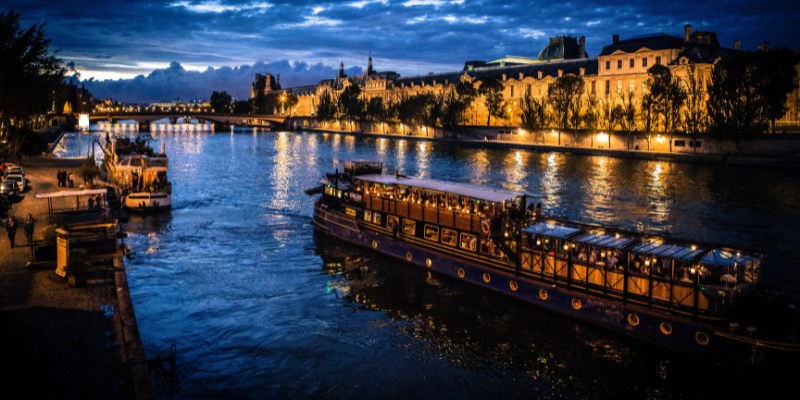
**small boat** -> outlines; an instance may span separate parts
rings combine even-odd
[[[123,208],[131,212],[145,212],[166,210],[171,208],[171,185],[167,177],[169,162],[163,145],[160,153],[155,153],[146,141],[138,138],[134,141],[124,138],[114,138],[110,148],[106,150],[106,167],[109,176],[113,178],[116,187],[121,190],[123,199],[122,204]]]
[[[345,163],[343,171],[325,175],[322,195],[314,205],[313,224],[317,231],[407,262],[520,300],[545,309],[579,319],[633,337],[670,348],[745,365],[781,368],[800,365],[800,317],[794,305],[758,286],[762,254],[719,244],[697,242],[541,217],[532,194],[447,181],[382,174],[383,163],[359,161]]]

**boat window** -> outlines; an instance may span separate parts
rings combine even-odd
[[[369,210],[365,210],[364,213],[364,221],[371,222],[372,220],[372,212]]]
[[[450,229],[444,228],[442,231],[442,240],[441,238],[442,243],[447,245],[454,246],[456,245],[457,237],[457,232],[455,231]]]
[[[488,254],[490,253],[491,245],[491,240],[489,239],[481,239],[480,244],[480,253],[489,255]]]
[[[412,236],[415,236],[416,232],[416,221],[408,219],[404,219],[403,222],[403,227],[402,229],[404,234]]]
[[[373,213],[373,223],[380,225],[381,223],[381,214],[376,212],[377,213]]]
[[[477,247],[477,237],[474,235],[465,233],[461,233],[460,238],[460,248],[471,251],[475,251]]]
[[[425,225],[424,234],[424,238],[433,241],[438,241],[439,239],[439,228],[434,226],[429,225]]]

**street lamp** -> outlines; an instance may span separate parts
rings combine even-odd
[[[281,115],[284,115],[285,113],[284,104],[285,106],[285,101],[286,97],[284,92],[281,96],[281,102],[282,106],[281,111]]]

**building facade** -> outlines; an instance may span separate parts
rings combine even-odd
[[[585,39],[562,36],[552,38],[535,58],[509,56],[493,61],[468,60],[461,71],[404,77],[392,71],[377,72],[373,69],[371,56],[365,73],[355,76],[346,76],[342,64],[338,76],[310,86],[282,89],[277,79],[272,86],[271,74],[257,75],[252,87],[252,97],[259,91],[281,90],[298,96],[298,105],[286,113],[297,116],[314,116],[317,98],[327,91],[335,97],[349,85],[358,85],[366,99],[379,96],[387,103],[420,93],[440,93],[449,86],[464,81],[470,82],[477,88],[486,77],[490,76],[502,82],[506,110],[505,118],[492,118],[492,125],[507,126],[519,126],[521,101],[528,93],[537,100],[547,97],[549,86],[558,78],[568,73],[582,77],[585,83],[583,101],[593,97],[601,115],[617,105],[623,105],[627,102],[638,105],[647,91],[648,69],[654,65],[666,65],[687,89],[691,81],[695,81],[699,87],[704,88],[710,77],[714,63],[723,56],[739,51],[738,41],[732,48],[721,47],[714,32],[693,32],[691,25],[685,25],[683,37],[661,34],[644,35],[625,39],[613,34],[611,44],[604,46],[597,58],[589,58],[585,50]],[[461,122],[465,125],[484,125],[489,114],[480,96],[472,104]],[[789,97],[787,104],[789,110],[777,125],[796,126],[800,115],[800,92],[797,88]]]

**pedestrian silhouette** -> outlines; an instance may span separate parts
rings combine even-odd
[[[10,244],[10,248],[14,249],[15,241],[15,237],[17,229],[17,222],[14,216],[10,215],[7,220],[6,228]]]
[[[32,214],[29,213],[26,217],[24,221],[24,229],[26,238],[28,243],[34,242],[33,241],[33,237],[35,220],[32,215]]]

